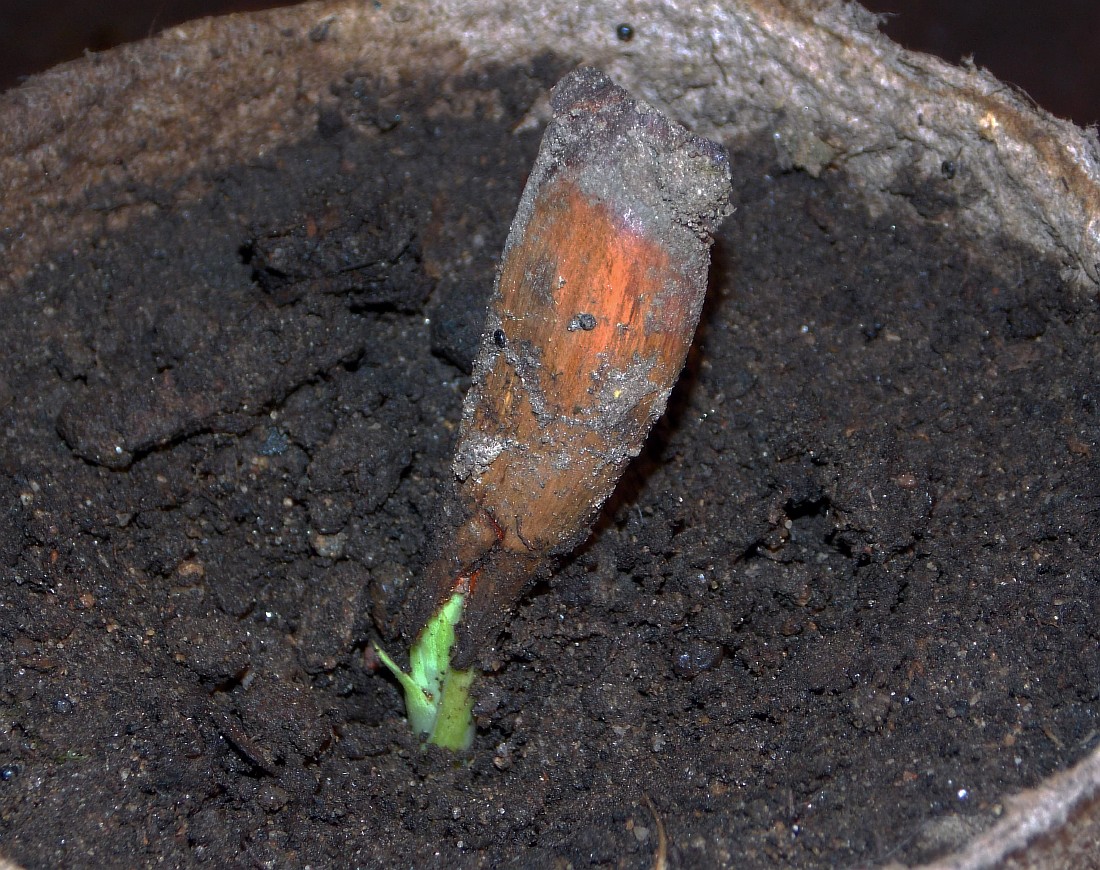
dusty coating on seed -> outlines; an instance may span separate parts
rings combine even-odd
[[[717,143],[695,136],[629,95],[596,69],[579,69],[562,80],[551,94],[554,113],[509,233],[463,413],[454,463],[457,507],[437,538],[438,557],[430,564],[412,621],[414,632],[453,591],[457,577],[472,578],[454,658],[457,667],[467,667],[478,649],[488,649],[520,592],[558,556],[576,547],[664,408],[692,340],[705,295],[712,232],[731,209],[728,155]]]

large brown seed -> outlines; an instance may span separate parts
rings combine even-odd
[[[461,586],[469,586],[455,664],[469,663],[477,648],[493,638],[516,598],[553,555],[567,552],[584,538],[595,515],[663,410],[690,347],[705,295],[712,232],[729,210],[730,176],[727,153],[719,145],[691,134],[628,94],[595,69],[581,69],[564,78],[551,94],[554,112],[507,241],[463,415],[454,464],[460,510],[452,527],[441,530],[439,556],[426,573],[420,594],[435,607]]]

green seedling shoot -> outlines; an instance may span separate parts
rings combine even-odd
[[[474,729],[472,710],[473,702],[470,692],[476,669],[457,670],[451,666],[450,657],[455,638],[455,628],[462,616],[465,595],[457,591],[425,626],[410,649],[410,671],[406,674],[380,646],[374,645],[379,658],[398,680],[404,692],[408,722],[414,732],[426,736],[426,741],[451,750],[465,750],[472,744]]]

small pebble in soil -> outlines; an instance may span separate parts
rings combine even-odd
[[[289,799],[289,794],[283,789],[275,785],[269,783],[262,786],[257,795],[257,802],[266,812],[273,813],[277,812],[285,806]]]
[[[693,679],[704,671],[713,669],[719,665],[722,657],[722,646],[716,643],[699,639],[695,639],[685,643],[676,654],[673,663],[673,670],[676,675],[687,680]]]
[[[502,771],[512,768],[512,752],[511,747],[507,741],[498,745],[492,761],[494,767]]]
[[[317,555],[323,558],[339,559],[343,555],[348,536],[346,532],[341,532],[331,535],[326,535],[311,531],[309,535],[310,544]]]
[[[267,433],[265,439],[258,452],[264,456],[279,456],[286,452],[290,445],[289,439],[286,434],[275,428],[270,428]]]

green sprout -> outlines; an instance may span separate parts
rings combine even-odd
[[[426,736],[426,741],[451,750],[465,750],[471,746],[474,734],[471,689],[476,672],[474,668],[459,670],[451,667],[450,654],[455,638],[455,627],[462,618],[464,595],[457,591],[424,626],[410,650],[410,672],[406,673],[377,643],[374,647],[381,661],[395,676],[404,692],[408,722],[414,732]]]

